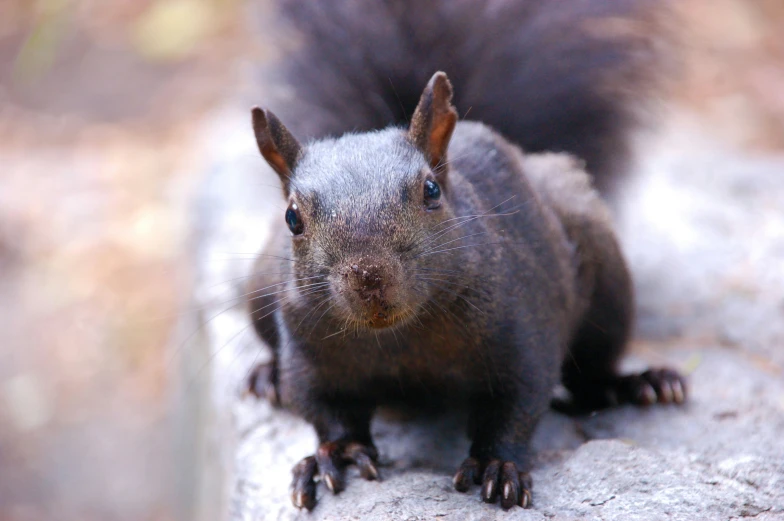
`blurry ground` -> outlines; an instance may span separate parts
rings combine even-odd
[[[0,332],[0,520],[172,519],[175,515],[174,484],[183,468],[174,456],[181,441],[164,419],[183,405],[170,392],[183,348],[170,348],[179,311],[188,298],[191,266],[185,254],[189,203],[205,165],[204,126],[215,124],[212,109],[235,95],[245,62],[265,60],[273,50],[250,43],[246,8],[241,0],[3,0],[0,9]],[[679,53],[685,73],[673,92],[689,123],[710,138],[710,146],[687,140],[697,154],[723,153],[722,161],[761,164],[784,152],[784,7],[779,0],[689,0],[678,5],[687,24]],[[753,353],[757,362],[781,373],[781,339],[769,338]],[[782,320],[781,303],[773,301],[764,321]],[[724,190],[729,194],[745,190],[742,175]],[[746,287],[740,265],[733,280],[741,295]],[[753,280],[754,289],[777,278]],[[751,181],[755,193],[765,192]]]

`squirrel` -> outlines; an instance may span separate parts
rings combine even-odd
[[[532,506],[531,435],[560,381],[569,392],[575,410],[593,410],[616,404],[683,403],[687,382],[674,370],[663,368],[622,376],[617,368],[633,328],[634,308],[631,278],[614,232],[609,210],[593,183],[612,178],[625,157],[629,98],[609,96],[596,82],[620,65],[632,69],[644,67],[620,40],[609,41],[558,29],[574,28],[590,19],[632,14],[641,1],[602,2],[598,0],[557,2],[449,2],[445,0],[415,5],[406,1],[325,3],[284,0],[281,9],[301,29],[308,29],[301,47],[284,69],[296,86],[294,101],[284,108],[300,133],[315,139],[302,144],[271,110],[252,108],[252,124],[259,151],[280,180],[287,205],[283,218],[289,233],[276,233],[260,254],[249,284],[249,312],[257,333],[274,350],[273,360],[253,371],[250,390],[298,414],[314,426],[320,445],[293,468],[292,503],[310,511],[316,504],[317,480],[335,494],[345,487],[345,467],[355,464],[365,479],[378,479],[377,452],[369,428],[376,407],[399,403],[414,405],[430,400],[468,408],[471,448],[453,478],[454,489],[464,492],[477,483],[483,500],[506,508]],[[402,88],[439,60],[454,74],[477,121],[458,121],[451,80],[439,71],[426,82],[405,126],[385,93],[387,77],[397,86],[404,119],[410,93]],[[485,44],[472,32],[489,33],[482,17],[515,30]],[[512,72],[503,60],[526,56],[528,66]],[[387,68],[386,57],[411,49],[396,59],[407,68]],[[341,30],[332,24],[342,16],[347,18]],[[555,65],[542,57],[564,57]],[[377,9],[391,11],[388,19],[379,16]],[[432,54],[421,54],[425,44],[432,45]],[[344,39],[357,36],[353,48]]]

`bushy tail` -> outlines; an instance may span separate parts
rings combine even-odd
[[[602,189],[607,187],[611,178],[626,166],[629,154],[629,131],[638,122],[638,103],[649,94],[659,60],[655,48],[654,11],[663,7],[661,0],[278,0],[281,16],[297,30],[302,44],[281,62],[281,73],[294,92],[289,102],[274,108],[298,136],[310,137],[381,128],[392,123],[403,124],[408,120],[428,79],[436,70],[446,71],[455,87],[455,103],[462,117],[488,124],[529,151],[568,151],[582,158]]]

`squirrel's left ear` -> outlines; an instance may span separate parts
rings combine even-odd
[[[439,71],[432,76],[420,98],[420,100],[412,117],[408,133],[409,138],[425,155],[433,169],[446,164],[446,154],[450,139],[456,124],[458,115],[451,103],[453,93],[452,86],[445,73]]]
[[[281,180],[285,193],[287,197],[289,193],[291,174],[301,154],[301,145],[271,111],[262,109],[255,106],[252,110],[252,123],[258,147],[262,155],[270,166],[275,170]]]

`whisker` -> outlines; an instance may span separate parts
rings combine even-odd
[[[434,278],[430,278],[418,276],[417,279],[420,280],[439,282],[448,284],[460,287],[479,293],[483,291],[482,289],[477,289],[470,286],[451,281],[452,280],[447,280]]]
[[[250,272],[248,274],[236,277],[210,285],[205,289],[212,289],[216,287],[224,284],[228,284],[240,280],[249,278],[254,276],[271,275],[291,275],[291,272]]]
[[[488,217],[501,217],[513,215],[519,212],[520,208],[534,199],[532,197],[523,203],[514,208],[501,213],[490,213],[504,204],[513,199],[517,195],[513,195],[482,213],[464,216],[459,216],[448,219],[436,226],[436,230],[431,234],[423,238],[416,243],[414,247],[419,247],[428,242],[432,243],[452,230],[463,226],[478,219]],[[460,221],[450,225],[445,228],[439,228],[443,225],[456,220]]]
[[[324,282],[318,282],[304,285],[300,286],[296,286],[289,288],[284,289],[262,295],[255,296],[247,300],[251,301],[259,299],[265,297],[271,296],[289,291],[308,288],[315,286],[325,286],[330,284],[326,281]]]
[[[325,303],[329,301],[331,297],[331,293],[317,303],[319,304],[312,307],[310,311],[302,318],[295,329],[295,333],[299,331],[299,329],[307,318],[314,312],[318,309]]]
[[[433,282],[430,282],[431,285],[441,290],[451,294],[459,298],[482,314],[486,315],[485,311],[478,307],[464,296],[459,293],[439,285]]]
[[[325,340],[332,337],[337,335],[346,331],[347,327],[344,327],[344,328],[334,333],[328,335],[322,338],[322,340]]]
[[[436,245],[431,246],[429,249],[422,252],[413,258],[417,258],[438,248],[440,248],[454,242],[462,240],[471,237],[479,235],[483,235],[487,234],[486,230],[481,232],[478,232],[466,235],[440,243]]]
[[[512,241],[496,241],[494,242],[465,245],[435,251],[431,251],[423,254],[415,258],[441,253],[462,249],[479,246],[487,246],[497,244],[518,244],[518,242]]]
[[[331,305],[327,307],[320,317],[316,321],[307,336],[309,338],[311,336],[318,324],[325,315],[333,308],[337,305],[337,301]]]

